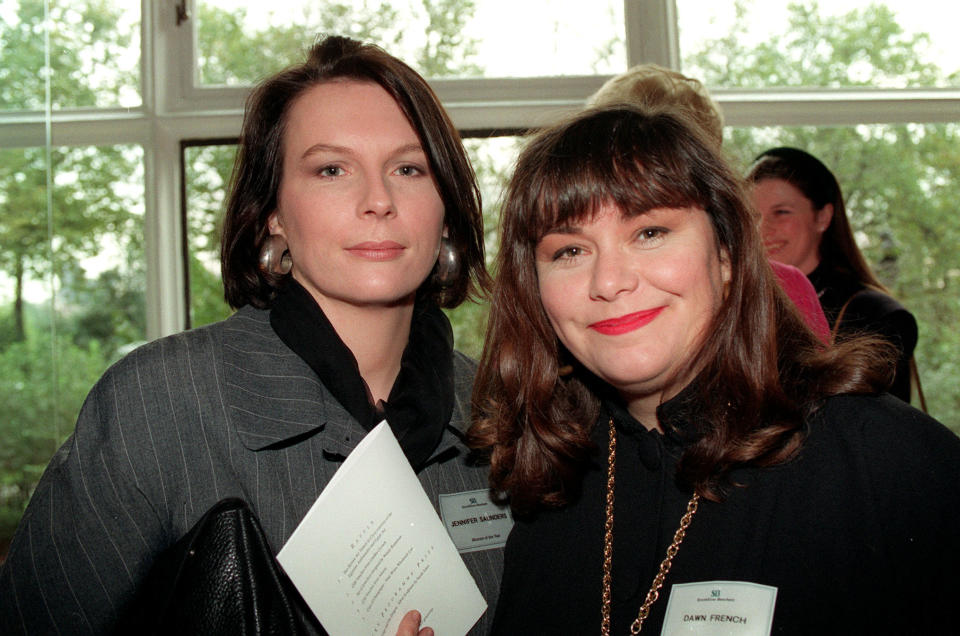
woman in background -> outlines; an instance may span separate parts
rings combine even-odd
[[[868,337],[824,348],[776,286],[740,177],[730,169],[713,143],[679,111],[619,107],[586,112],[537,135],[522,151],[506,195],[488,332],[475,386],[473,444],[490,452],[492,487],[508,497],[518,520],[507,542],[503,582],[493,629],[495,634],[683,633],[695,623],[784,634],[935,633],[952,620],[951,584],[960,562],[960,439],[936,421],[883,392],[890,378],[892,346]]]
[[[413,69],[376,47],[332,36],[312,47],[306,61],[264,80],[249,97],[224,224],[222,266],[227,302],[238,311],[225,321],[155,341],[135,351],[107,371],[88,396],[74,432],[49,465],[20,524],[0,579],[0,631],[6,636],[23,633],[103,634],[111,632],[156,558],[183,535],[217,502],[232,496],[245,500],[260,522],[272,553],[279,551],[346,456],[379,421],[386,418],[435,507],[440,495],[486,489],[486,470],[469,462],[464,442],[475,363],[453,349],[451,328],[440,307],[455,307],[486,282],[479,190],[458,134],[427,83]],[[495,607],[503,547],[462,554],[490,608]]]
[[[752,193],[754,204],[760,213],[763,238],[770,259],[798,267],[809,278],[816,290],[833,334],[843,337],[860,333],[873,333],[894,344],[899,352],[890,393],[909,403],[911,397],[911,363],[918,336],[917,324],[913,315],[893,297],[873,273],[856,244],[847,216],[840,186],[832,172],[818,159],[800,149],[780,147],[760,153],[749,171],[748,179],[753,185]]]

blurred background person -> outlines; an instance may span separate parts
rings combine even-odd
[[[856,243],[847,215],[841,188],[835,176],[819,159],[800,149],[780,147],[761,152],[748,172],[754,205],[760,214],[763,240],[771,260],[795,266],[808,276],[815,289],[834,336],[844,337],[852,334],[869,333],[879,335],[896,346],[899,352],[894,380],[889,392],[910,403],[912,375],[923,407],[922,391],[912,358],[918,339],[918,327],[914,316],[894,298],[873,273]]]

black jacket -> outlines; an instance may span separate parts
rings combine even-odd
[[[953,584],[960,569],[960,439],[937,422],[889,395],[878,397],[832,397],[809,424],[809,435],[797,459],[775,468],[735,470],[733,478],[738,484],[723,503],[702,501],[643,631],[659,635],[672,584],[715,580],[746,581],[778,587],[773,628],[774,634],[940,634],[946,625],[955,625]],[[607,436],[607,416],[603,416],[593,435],[599,449],[594,466],[585,475],[582,495],[569,506],[517,521],[507,543],[505,569],[494,629],[495,634],[587,634],[599,632]],[[613,407],[618,434],[612,594],[612,634],[628,634],[691,494],[674,482],[675,464],[683,449],[682,436],[692,423],[678,420],[675,399],[658,411],[667,434],[649,432],[621,409]]]
[[[863,333],[881,336],[896,346],[900,353],[896,363],[896,372],[889,392],[906,402],[910,402],[911,390],[910,362],[918,340],[918,327],[915,317],[897,300],[885,293],[868,288],[851,276],[843,274],[824,262],[808,275],[816,290],[829,325],[841,336]],[[840,317],[840,325],[835,324]]]

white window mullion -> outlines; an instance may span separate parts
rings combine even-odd
[[[183,242],[180,203],[181,189],[179,135],[176,128],[168,125],[169,104],[181,91],[180,80],[183,74],[182,43],[183,34],[191,31],[189,23],[177,28],[176,19],[176,1],[142,0],[143,80],[144,111],[150,136],[144,147],[145,199],[145,245],[147,274],[146,291],[147,338],[152,339],[180,331],[186,326]]]
[[[675,0],[624,0],[626,43],[628,67],[643,63],[654,63],[669,68],[680,69],[679,35],[677,20],[677,12]]]

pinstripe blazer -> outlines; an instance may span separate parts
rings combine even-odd
[[[309,366],[280,340],[270,326],[268,311],[245,307],[223,322],[164,338],[141,347],[109,369],[91,391],[81,411],[75,431],[50,463],[18,528],[6,562],[0,571],[0,634],[109,633],[121,610],[158,553],[181,537],[216,501],[229,496],[244,498],[258,516],[274,553],[283,545],[344,458],[366,433],[329,393]],[[418,477],[436,508],[439,494],[486,488],[486,469],[467,462],[463,433],[469,421],[469,397],[475,364],[455,352],[455,412],[432,459]],[[462,555],[491,608],[472,633],[485,633],[496,602],[502,565],[502,548]]]

